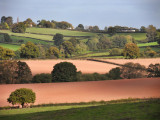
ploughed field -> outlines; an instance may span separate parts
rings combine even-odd
[[[95,72],[103,74],[109,72],[112,68],[119,67],[116,65],[110,64],[97,62],[93,61],[83,60],[24,60],[29,66],[31,69],[33,75],[43,73],[51,73],[52,69],[53,71],[53,66],[58,63],[66,61],[69,62],[73,63],[77,68],[77,70],[82,72],[83,73],[93,73]],[[159,63],[160,63],[160,58],[156,58],[152,59],[131,59],[133,60],[125,59],[109,59],[105,60],[105,59],[102,61],[107,61],[116,63],[121,64],[123,64],[129,62],[140,63],[140,64],[145,66],[148,67],[152,62],[152,64]]]
[[[119,99],[132,98],[146,98],[155,97],[159,98],[160,96],[160,78],[143,78],[139,79],[134,79],[114,80],[99,81],[79,82],[75,82],[55,83],[51,83],[31,84],[6,84],[0,85],[0,107],[5,106],[12,105],[7,102],[7,98],[8,98],[11,92],[19,88],[29,88],[33,90],[36,94],[36,100],[35,104],[41,104],[46,103],[44,104],[51,103],[75,103],[80,102],[99,101],[103,100],[106,101]]]

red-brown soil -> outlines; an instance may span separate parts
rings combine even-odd
[[[127,98],[131,97],[132,98],[137,98],[160,97],[160,78],[144,78],[140,79],[134,79],[118,80],[102,81],[82,82],[75,82],[55,83],[34,84],[10,84],[0,85],[0,106],[6,106],[11,104],[7,103],[7,98],[9,97],[10,93],[19,88],[31,88],[36,94],[36,100],[35,104],[50,103],[66,103],[81,102],[96,101],[105,100],[105,101],[109,100]]]
[[[93,72],[101,73],[103,73],[101,74],[106,73],[113,68],[118,67],[118,66],[110,64],[97,62],[84,60],[26,60],[24,61],[28,64],[31,69],[33,75],[41,73],[51,73],[52,69],[53,71],[53,66],[58,63],[66,61],[68,62],[72,62],[75,66],[76,65],[78,71],[81,71],[83,73],[95,73]],[[156,58],[152,59],[135,59],[131,60],[125,59],[107,59],[107,61],[113,62],[117,63],[122,64],[129,62],[139,63],[146,66],[147,68],[148,66],[148,65],[152,63],[152,64],[159,63],[160,63],[160,58]]]

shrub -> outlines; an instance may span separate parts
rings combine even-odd
[[[7,33],[3,33],[4,37],[4,42],[12,42],[12,40],[8,34]]]
[[[129,79],[134,78],[140,78],[147,77],[147,71],[145,67],[145,66],[138,64],[140,63],[136,63],[128,62],[130,63],[125,63],[124,66],[123,65],[120,69],[122,79],[123,78]]]
[[[54,68],[52,72],[51,71],[52,77],[52,81],[55,82],[65,82],[76,81],[77,79],[76,80],[77,76],[77,70],[76,66],[69,62],[63,62],[56,64],[54,67]]]
[[[37,74],[33,77],[32,82],[33,83],[51,83],[52,82],[52,78],[51,74],[47,74],[43,73],[41,74]]]
[[[14,24],[12,27],[12,32],[17,33],[25,33],[26,29],[26,27],[24,23],[22,22],[17,23],[19,24]]]
[[[58,48],[54,47],[50,47],[47,51],[46,54],[47,58],[59,58],[60,56],[60,52]]]
[[[122,54],[121,49],[115,48],[114,48],[109,51],[109,52],[111,56],[118,56]]]
[[[18,104],[22,105],[22,108],[26,106],[24,105],[28,105],[28,103],[34,103],[36,98],[35,94],[31,89],[23,88],[19,88],[21,89],[17,89],[13,92],[12,92],[7,100],[7,101],[13,105]]]
[[[121,79],[121,72],[119,67],[118,67],[111,69],[107,75],[109,78],[110,79],[116,80],[117,79]]]
[[[148,77],[160,77],[160,64],[156,63],[158,64],[152,65],[154,64],[150,64],[148,68],[148,73],[149,71]]]

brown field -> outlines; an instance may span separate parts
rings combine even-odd
[[[109,64],[97,62],[84,60],[25,60],[25,61],[29,66],[31,69],[33,75],[41,73],[51,73],[52,69],[53,71],[53,66],[58,63],[61,62],[68,61],[66,62],[71,62],[75,65],[76,65],[78,71],[81,71],[83,73],[93,73],[95,72],[100,73],[104,74],[102,73],[106,73],[111,69],[117,67],[116,65]],[[107,61],[113,62],[121,64],[123,64],[127,62],[130,62],[139,63],[146,66],[147,68],[148,66],[148,65],[152,63],[152,64],[159,63],[160,63],[160,58],[155,58],[153,59],[134,59],[130,60],[126,59],[107,59]]]
[[[36,100],[35,104],[50,103],[66,103],[81,102],[98,101],[105,100],[105,101],[109,100],[127,98],[141,98],[160,97],[160,78],[144,78],[140,79],[134,79],[118,80],[102,81],[82,82],[76,82],[58,83],[54,83],[34,84],[8,84],[0,85],[0,106],[7,106],[11,104],[7,103],[7,99],[12,91],[19,88],[31,88],[36,94]]]

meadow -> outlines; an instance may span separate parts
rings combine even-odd
[[[18,50],[20,47],[19,45],[14,45],[10,44],[0,43],[0,47],[1,45],[2,47],[10,49],[14,51]]]
[[[127,102],[121,103],[103,104],[100,103],[99,106],[97,103],[92,105],[79,105],[59,106],[41,107],[35,108],[31,108],[25,109],[27,108],[22,109],[8,110],[1,110],[0,113],[0,119],[3,120],[45,120],[54,120],[52,119],[59,120],[108,120],[159,120],[160,118],[160,114],[159,110],[160,106],[160,100],[158,99],[150,99],[146,101],[140,100],[138,101],[140,102]]]
[[[65,30],[59,29],[45,28],[27,28],[26,32],[33,33],[49,34],[55,35],[57,33],[63,34],[65,36],[94,36],[95,34],[96,33],[85,32],[77,31]]]

